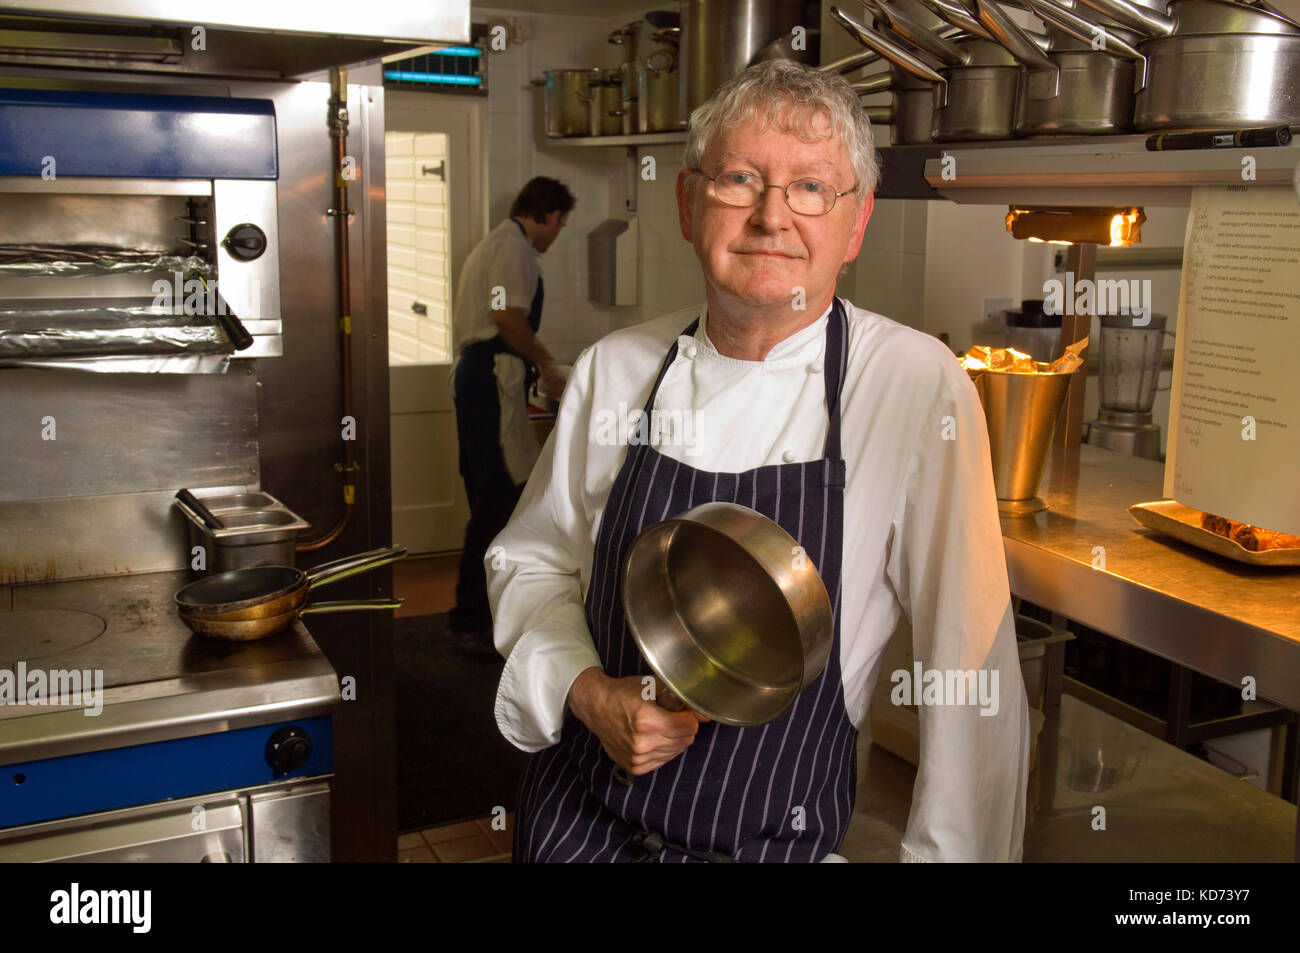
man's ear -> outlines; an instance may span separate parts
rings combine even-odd
[[[689,242],[693,241],[692,232],[692,214],[693,190],[688,184],[690,178],[694,173],[684,167],[678,174],[675,185],[675,189],[679,216],[679,225],[683,238]]]
[[[858,204],[849,243],[846,249],[844,261],[846,263],[856,258],[859,253],[863,239],[865,228],[874,209],[874,195],[870,193]]]

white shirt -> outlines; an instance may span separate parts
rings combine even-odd
[[[471,251],[461,271],[454,305],[453,328],[457,359],[467,345],[496,336],[499,330],[492,318],[492,312],[512,308],[529,313],[541,274],[540,255],[514,220],[508,217],[497,226]],[[507,471],[515,484],[524,483],[540,454],[537,439],[528,417],[524,389],[526,366],[520,358],[509,353],[496,355],[493,364],[500,413],[497,438],[502,450]],[[455,378],[454,364],[448,381],[451,388]]]
[[[927,669],[998,670],[998,714],[982,716],[977,705],[920,706],[920,763],[901,853],[904,861],[1015,861],[1021,858],[1029,755],[1028,713],[1018,654],[983,411],[972,384],[947,347],[935,338],[846,303],[848,360],[842,399],[842,449],[847,466],[844,526],[840,659],[847,715],[861,727],[886,645],[902,613],[912,622],[915,658]],[[569,686],[582,670],[600,663],[582,610],[602,511],[627,449],[609,440],[609,416],[643,407],[658,368],[675,338],[680,347],[656,397],[655,409],[694,411],[694,439],[657,446],[659,452],[703,470],[732,472],[821,458],[828,425],[823,368],[827,315],[776,345],[762,362],[723,357],[709,341],[703,309],[691,309],[612,333],[580,354],[563,396],[556,423],[510,522],[490,547],[487,567],[497,649],[507,658],[495,705],[502,735],[524,751],[537,751],[559,741]],[[703,318],[694,338],[677,336],[698,315]]]
[[[453,313],[454,354],[459,355],[467,344],[497,336],[498,329],[492,318],[492,311],[515,307],[527,313],[530,309],[541,272],[539,254],[512,218],[505,218],[467,256],[458,281]]]

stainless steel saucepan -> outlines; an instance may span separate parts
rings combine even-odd
[[[1185,33],[1179,30],[1166,34],[1158,30],[1136,45],[1149,66],[1146,87],[1138,92],[1135,105],[1135,128],[1144,131],[1239,129],[1251,126],[1300,125],[1300,34],[1293,23],[1270,13],[1217,0],[1195,0],[1240,9],[1230,12],[1230,21],[1243,16],[1270,18],[1256,26],[1272,25],[1274,29],[1255,32]],[[1087,0],[1090,7],[1104,6],[1107,16],[1130,5],[1124,0]],[[1179,6],[1181,29],[1188,21],[1180,16],[1184,8]],[[1095,18],[1085,17],[1086,22],[1095,27]],[[1280,29],[1278,25],[1290,25],[1290,31]]]
[[[931,83],[918,79],[895,67],[890,70],[849,85],[861,96],[885,92],[892,92],[892,102],[886,106],[862,106],[871,123],[892,126],[892,145],[908,145],[932,142],[933,110],[933,87]]]
[[[712,720],[732,726],[755,726],[779,717],[822,672],[833,645],[832,605],[827,590],[811,559],[778,524],[746,506],[713,501],[642,530],[629,549],[621,575],[626,616],[633,638],[660,682],[687,707]]]
[[[1132,130],[1136,91],[1146,86],[1147,68],[1145,57],[1117,31],[1102,28],[1076,15],[1071,9],[1052,0],[1020,0],[1049,27],[1050,48],[1047,54],[1053,65],[1052,72],[1029,69],[1022,75],[1015,130],[1019,136],[1116,134]],[[1055,88],[1055,95],[1042,95]]]
[[[934,115],[932,125],[932,139],[937,142],[1012,138],[1014,133],[1015,106],[1020,69],[1016,59],[999,44],[979,37],[964,35],[950,41],[935,34],[914,33],[924,45],[916,55],[898,41],[884,36],[832,6],[831,16],[864,45],[879,52],[897,66],[918,78],[934,83]],[[943,65],[937,70],[929,63],[928,56]]]
[[[1164,5],[1164,12],[1125,0],[1082,0],[1087,6],[1123,25],[1149,36],[1227,34],[1300,34],[1300,25],[1287,17],[1260,7],[1224,0],[1173,0]]]

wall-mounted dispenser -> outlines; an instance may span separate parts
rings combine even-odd
[[[637,304],[637,282],[639,234],[637,217],[632,214],[622,214],[605,220],[588,234],[588,297],[595,304],[626,306]]]

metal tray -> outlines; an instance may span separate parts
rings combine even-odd
[[[1257,552],[1246,549],[1235,541],[1211,532],[1200,526],[1201,511],[1182,505],[1173,499],[1135,504],[1129,507],[1128,512],[1137,523],[1197,547],[1236,561],[1256,566],[1300,566],[1300,548],[1274,549]]]

